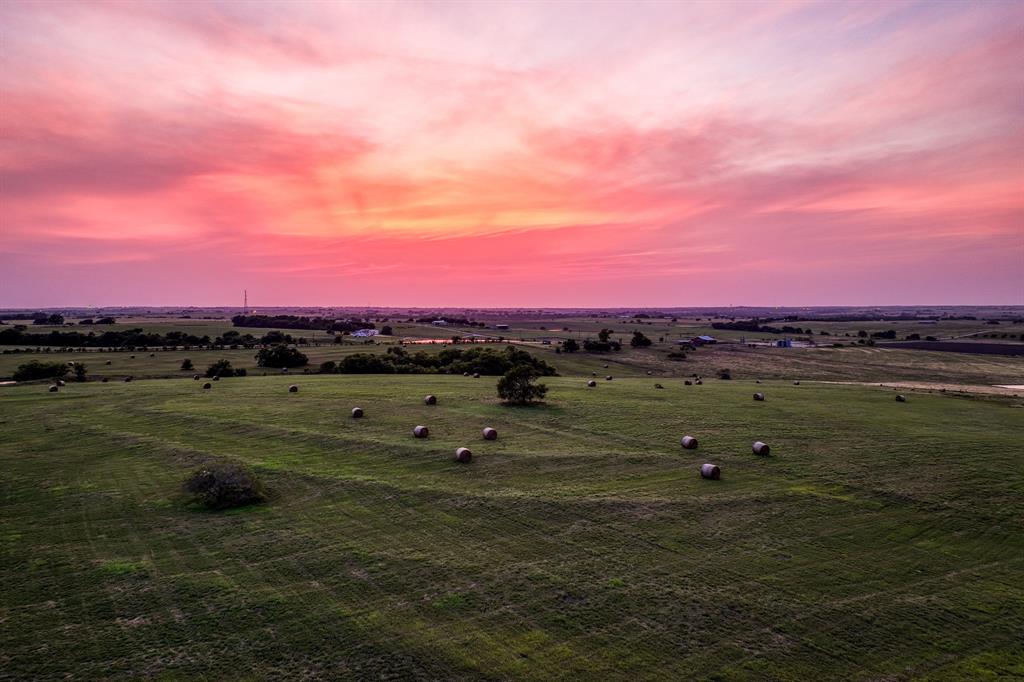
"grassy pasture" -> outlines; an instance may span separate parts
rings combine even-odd
[[[498,406],[492,379],[432,376],[330,376],[224,379],[207,392],[186,381],[70,384],[55,395],[38,386],[0,387],[0,452],[4,591],[0,595],[0,676],[11,679],[100,678],[274,679],[310,677],[512,679],[992,679],[1024,674],[1024,461],[1020,456],[1024,419],[1019,400],[908,392],[909,403],[895,403],[891,389],[766,381],[764,404],[751,401],[752,381],[708,381],[701,387],[623,377],[587,390],[584,377],[549,378],[549,404],[529,409]],[[255,466],[275,495],[270,504],[212,514],[186,506],[176,491],[187,471],[207,457],[234,456]],[[723,466],[722,481],[702,481],[696,468],[707,460]],[[460,467],[450,457],[460,444],[474,450],[473,464]],[[770,442],[774,456],[762,460],[749,453],[754,439]],[[684,451],[677,445],[684,432],[700,438],[700,450]],[[409,430],[419,422],[432,428],[430,440],[414,440]],[[499,441],[480,440],[485,424],[499,429]],[[367,410],[363,421],[347,417],[355,404]],[[434,408],[421,404],[426,392],[440,397]]]

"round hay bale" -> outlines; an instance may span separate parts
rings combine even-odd
[[[74,361],[68,361],[67,364],[67,366],[72,367],[76,364],[75,363]]]
[[[597,386],[597,382],[593,380],[589,380],[587,383],[587,386],[592,388]]]
[[[664,387],[662,384],[658,383],[657,382],[654,386],[655,389],[663,389]]]
[[[753,400],[756,401],[763,401],[765,400],[765,396],[764,394],[759,392],[760,393],[754,393],[753,396]]]
[[[103,377],[101,380],[102,383],[106,383],[110,380],[106,377]]]
[[[133,378],[132,376],[128,376],[124,378],[124,382],[130,382],[134,379]]]
[[[760,384],[761,382],[761,380],[757,379],[755,383]]]
[[[766,443],[759,441],[755,441],[752,445],[752,450],[753,454],[762,456],[766,456],[770,455],[770,447]]]
[[[596,377],[597,375],[597,373],[596,372],[592,372],[592,376]]]
[[[59,386],[65,386],[66,384],[64,380],[59,379],[54,383]]]
[[[895,400],[898,402],[906,402],[906,397],[901,394],[899,394],[895,396]]]
[[[793,380],[793,385],[800,385],[800,381],[799,380],[795,380],[794,382]]]
[[[613,376],[612,375],[608,375],[605,377],[606,381],[611,381],[613,380]]]
[[[149,357],[155,357],[155,353],[150,353]]]
[[[720,480],[720,470],[719,466],[709,463],[705,463],[701,465],[700,474],[702,478],[712,480]]]
[[[208,390],[212,388],[212,384],[209,382],[205,382],[202,387],[204,390]]]
[[[702,381],[703,380],[700,379],[696,380],[695,385],[702,385]]]
[[[427,438],[429,435],[429,429],[425,426],[419,425],[413,428],[413,433],[414,437],[419,438]]]
[[[220,379],[219,375],[215,375],[212,379],[214,381],[219,381]]]
[[[105,363],[105,365],[111,365],[111,361],[109,360],[108,359]]]
[[[455,461],[461,463],[468,463],[472,460],[472,455],[471,451],[467,448],[463,447],[458,447],[455,452]]]
[[[485,427],[482,431],[482,435],[484,440],[496,440],[498,435],[496,429],[489,427]]]
[[[478,379],[480,378],[480,374],[478,373],[474,373],[473,376],[473,378]]]
[[[608,364],[604,364],[603,366],[604,368],[608,368],[609,366]]]
[[[436,396],[432,395],[426,395],[423,402],[427,405],[434,405],[438,402]]]
[[[195,374],[192,379],[197,381],[201,379],[202,378],[200,374]]]
[[[697,449],[698,445],[697,439],[689,435],[684,435],[681,440],[681,444],[684,449]]]
[[[653,374],[653,372],[649,370],[646,372],[649,376]]]
[[[693,382],[690,380],[685,380],[684,383],[684,385],[689,386],[691,386]]]
[[[469,377],[470,375],[470,373],[468,372],[464,372],[463,375],[465,377]]]
[[[135,359],[136,356],[134,355],[130,355],[130,359]]]
[[[356,419],[364,417],[364,412],[362,408],[358,407],[354,407],[351,412],[351,416]]]
[[[281,369],[282,373],[288,373],[289,371],[290,370],[286,367]]]
[[[297,385],[290,385],[288,389],[289,392],[293,393],[297,393],[299,389]]]
[[[56,385],[52,385],[48,388],[49,392],[58,392],[60,388]]]

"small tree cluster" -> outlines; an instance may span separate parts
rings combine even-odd
[[[276,345],[270,348],[261,349],[256,356],[257,363],[259,367],[280,368],[290,368],[304,366],[308,364],[308,357],[304,354],[296,349],[283,345]]]
[[[235,369],[227,359],[220,359],[209,366],[204,374],[208,379],[216,376],[225,377],[245,376],[246,372],[244,369]]]
[[[33,360],[29,362],[19,365],[13,375],[14,381],[28,381],[42,379],[60,379],[64,377],[69,370],[68,366],[64,363],[60,362],[41,362],[37,360]]]

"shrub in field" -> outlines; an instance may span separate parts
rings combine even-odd
[[[256,356],[257,363],[259,367],[285,368],[300,367],[308,364],[308,357],[304,354],[296,349],[283,345],[276,345],[269,348],[261,349]]]
[[[731,374],[731,370],[726,368],[718,370],[718,378],[722,380],[731,380],[732,378]]]
[[[337,369],[337,365],[335,361],[329,360],[321,363],[319,369],[320,373],[335,373]]]
[[[498,396],[508,404],[519,405],[527,405],[543,399],[547,391],[547,387],[543,384],[534,383],[535,379],[539,376],[533,368],[527,365],[519,365],[511,369],[502,376],[497,385]]]
[[[74,373],[76,382],[86,382],[86,377],[87,369],[85,364],[81,363],[76,363],[74,367]]]
[[[190,359],[186,358],[181,363],[180,369],[184,371],[189,371],[195,368],[194,367],[193,363]]]
[[[634,331],[630,344],[634,348],[651,346],[653,342],[640,331]]]
[[[191,473],[184,483],[184,490],[196,501],[211,509],[225,509],[264,501],[266,497],[262,484],[252,470],[240,463],[228,460],[220,460],[205,464]]]
[[[236,371],[228,360],[224,359],[220,359],[209,366],[205,373],[206,378],[219,376],[222,377],[233,377],[237,375]]]
[[[64,377],[67,373],[69,369],[67,365],[61,362],[41,362],[36,359],[18,366],[13,375],[13,379],[17,381],[26,381],[51,378],[58,379]]]

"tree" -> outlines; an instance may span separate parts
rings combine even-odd
[[[85,382],[87,369],[85,363],[75,363],[74,368],[75,380],[78,382]]]
[[[34,360],[18,366],[12,377],[16,381],[27,381],[41,379],[60,379],[64,377],[69,370],[68,366],[64,363],[60,362],[41,362],[37,360]]]
[[[388,325],[383,325],[379,333],[384,336],[392,336],[393,332],[392,327]]]
[[[255,356],[259,367],[280,368],[289,368],[303,366],[308,364],[308,357],[304,354],[296,349],[283,345],[276,345],[270,348],[261,349]]]
[[[319,369],[320,373],[335,373],[337,366],[336,361],[328,360],[321,363]]]
[[[206,378],[218,376],[223,377],[233,377],[238,374],[227,359],[220,359],[208,367],[205,374]]]
[[[652,341],[640,331],[634,331],[630,344],[633,348],[646,347],[652,345]]]
[[[574,339],[569,339],[563,340],[562,344],[562,348],[565,352],[569,353],[573,353],[578,351],[580,347],[578,342]]]
[[[186,358],[181,363],[180,369],[184,371],[189,371],[194,369],[193,363],[190,359]]]
[[[498,396],[507,404],[518,405],[528,405],[540,400],[546,395],[547,387],[543,384],[533,383],[538,376],[533,368],[527,365],[517,365],[504,374],[498,382],[497,387]]]
[[[610,336],[614,331],[610,329],[602,329],[598,334],[599,341],[603,343],[608,343]]]

